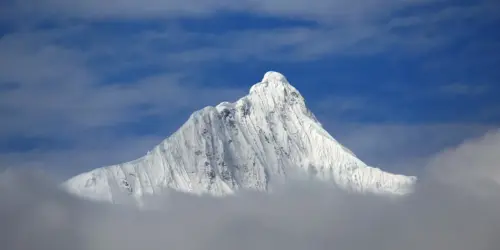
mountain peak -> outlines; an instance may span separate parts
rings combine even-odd
[[[282,74],[278,72],[274,71],[267,71],[261,81],[252,86],[250,90],[250,94],[252,95],[267,96],[271,96],[280,99],[286,99],[289,94],[293,95],[294,97],[303,99],[298,90],[289,83],[286,77]]]
[[[250,94],[233,103],[224,102],[215,107],[208,107],[196,113],[182,127],[143,157],[132,161],[96,169],[71,178],[65,184],[69,191],[85,197],[119,203],[122,198],[130,196],[140,202],[143,195],[153,195],[172,190],[200,194],[227,195],[239,190],[248,190],[271,191],[273,186],[287,180],[298,178],[311,178],[327,182],[348,190],[386,194],[404,194],[411,190],[416,178],[388,173],[367,165],[339,143],[326,131],[307,108],[304,99],[280,72],[268,71],[262,80],[251,88]]]
[[[273,71],[270,71],[266,72],[261,82],[275,82],[288,83],[288,82],[285,76],[282,74],[278,72]]]

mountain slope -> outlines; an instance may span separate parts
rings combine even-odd
[[[89,198],[114,202],[121,196],[130,195],[138,199],[146,194],[156,194],[169,189],[200,194],[226,195],[240,189],[269,190],[272,183],[279,183],[292,178],[316,178],[333,183],[345,189],[362,192],[400,194],[408,192],[416,178],[388,173],[368,166],[330,136],[307,108],[301,94],[290,84],[284,76],[276,72],[267,72],[261,82],[254,85],[248,95],[233,103],[224,102],[215,107],[207,107],[194,113],[184,125],[170,137],[165,140],[146,155],[134,161],[96,169],[72,178],[63,184],[72,192]]]

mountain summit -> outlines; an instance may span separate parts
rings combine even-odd
[[[241,189],[268,191],[274,183],[280,183],[293,178],[314,178],[331,183],[351,191],[387,194],[403,194],[409,192],[415,181],[415,177],[391,174],[368,166],[329,135],[306,106],[304,98],[288,81],[285,76],[277,72],[270,71],[265,74],[262,81],[252,86],[248,95],[233,103],[224,102],[214,107],[207,107],[192,114],[187,122],[171,136],[162,142],[146,155],[136,160],[107,167],[100,168],[75,176],[64,183],[65,187],[72,192],[88,198],[113,202],[124,195],[131,196],[139,200],[145,195],[154,195],[170,189],[199,194],[226,195]]]

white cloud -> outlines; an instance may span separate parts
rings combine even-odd
[[[448,149],[431,159],[428,169],[432,177],[444,181],[460,186],[466,185],[471,183],[477,185],[500,185],[500,154],[498,153],[500,148],[500,130],[493,130],[480,138],[471,139],[459,146],[455,148]]]
[[[423,168],[432,156],[443,149],[455,147],[465,140],[477,137],[496,127],[488,124],[446,123],[406,124],[355,123],[342,122],[337,119],[325,119],[324,125],[340,143],[349,148],[361,159],[370,165],[376,166],[388,171],[412,175],[422,175],[425,170]]]
[[[0,176],[0,219],[4,222],[0,226],[0,240],[5,250],[26,249],[124,250],[144,248],[151,249],[182,249],[186,250],[205,249],[282,249],[291,250],[295,249],[386,250],[406,249],[411,250],[431,249],[452,250],[496,250],[500,244],[497,234],[500,229],[500,199],[498,185],[484,186],[480,189],[469,190],[470,185],[462,185],[478,182],[474,177],[455,183],[436,178],[424,178],[414,193],[404,198],[396,199],[348,194],[313,183],[292,184],[271,194],[241,193],[234,197],[220,199],[205,197],[193,197],[173,193],[158,203],[160,210],[138,211],[131,207],[107,206],[77,199],[57,190],[51,182],[30,173],[7,172]],[[490,168],[483,169],[484,159],[495,159],[498,149],[499,134],[490,134],[484,140],[471,144],[466,144],[460,147],[477,149],[468,152],[468,165],[485,174],[494,174]],[[443,156],[457,160],[439,163],[448,170],[437,174],[444,174],[444,180],[461,172],[470,173],[467,169],[456,167],[455,162],[464,158],[460,148],[455,154]]]

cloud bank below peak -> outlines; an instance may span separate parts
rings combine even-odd
[[[310,248],[321,249],[359,250],[363,249],[388,250],[406,249],[410,250],[431,249],[454,250],[496,250],[500,244],[497,233],[500,228],[500,206],[499,185],[482,185],[478,188],[466,184],[477,183],[478,179],[473,178],[462,180],[447,177],[461,174],[465,168],[454,166],[465,158],[470,159],[466,165],[487,176],[498,170],[498,160],[492,169],[484,159],[494,159],[500,139],[499,132],[493,132],[474,142],[467,142],[454,151],[436,157],[444,160],[428,168],[447,168],[442,179],[432,177],[443,172],[430,172],[414,193],[400,199],[389,199],[367,195],[352,195],[314,183],[294,183],[279,189],[273,194],[244,193],[228,198],[195,197],[174,193],[164,199],[152,200],[150,204],[162,209],[138,211],[132,207],[104,205],[77,199],[57,189],[51,181],[31,172],[4,172],[0,177],[0,219],[5,222],[0,225],[0,239],[5,249],[27,249],[124,250],[141,248],[156,249],[170,248],[191,250],[204,249],[268,249],[289,250]],[[464,155],[464,148],[468,154]]]

